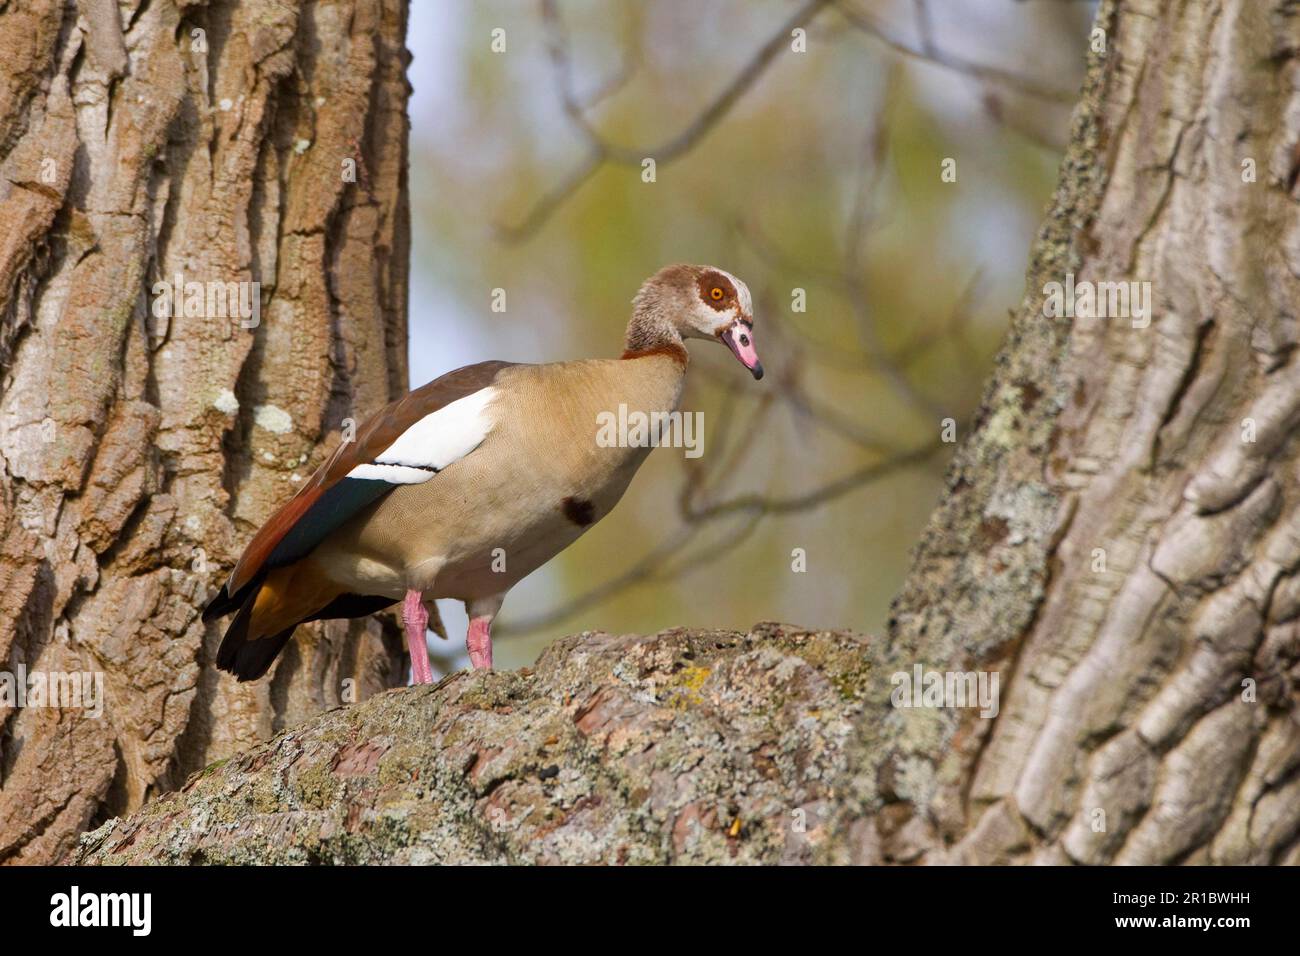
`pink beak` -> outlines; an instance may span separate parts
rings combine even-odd
[[[719,337],[730,349],[736,357],[751,373],[756,380],[763,378],[764,371],[754,346],[752,324],[743,320],[738,320],[719,333]]]

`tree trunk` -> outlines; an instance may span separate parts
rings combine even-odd
[[[838,819],[837,859],[981,862],[1190,863],[1300,863],[1300,731],[1295,714],[1300,611],[1300,448],[1293,434],[1300,417],[1296,305],[1300,298],[1300,207],[1295,190],[1300,157],[1300,20],[1287,0],[1128,0],[1103,4],[1098,17],[1106,52],[1094,54],[1053,205],[1031,258],[1026,297],[986,394],[977,429],[960,451],[894,611],[882,673],[928,668],[1000,672],[1003,704],[994,721],[967,710],[897,710],[864,718],[853,800]],[[1048,318],[1043,290],[1069,273],[1079,282],[1150,282],[1153,311],[1149,327],[1131,318]]]
[[[103,672],[106,700],[100,720],[76,709],[0,706],[0,862],[47,862],[64,858],[85,826],[180,784],[192,771],[341,700],[360,698],[400,682],[401,647],[395,632],[371,619],[303,628],[272,679],[249,686],[218,678],[211,663],[221,629],[201,625],[198,614],[255,526],[318,464],[314,457],[349,417],[362,417],[405,390],[407,239],[405,2],[115,1],[32,0],[0,9],[0,605],[0,669],[44,673]],[[168,309],[168,284],[188,285]],[[232,315],[236,289],[251,308]]]

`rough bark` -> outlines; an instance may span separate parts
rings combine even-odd
[[[0,708],[0,862],[45,862],[63,858],[85,826],[180,784],[193,771],[353,693],[362,698],[400,679],[400,644],[374,620],[305,628],[272,679],[246,687],[218,679],[210,663],[219,629],[202,627],[197,613],[253,529],[317,463],[312,458],[349,416],[363,416],[405,389],[407,238],[404,0],[347,2],[115,0],[27,0],[0,8],[0,546],[0,670],[104,672],[108,700],[101,720],[74,710]],[[260,282],[260,322],[254,329],[221,315],[156,317],[151,287],[181,274],[187,282]]]
[[[1300,487],[1297,483],[1300,390],[1295,303],[1300,300],[1300,211],[1296,191],[1300,141],[1300,9],[1285,0],[1128,1],[1102,4],[1106,52],[1094,55],[1054,202],[1032,256],[1024,301],[986,396],[977,430],[959,453],[891,620],[885,673],[920,662],[939,669],[993,669],[1002,675],[1003,704],[996,721],[958,710],[879,710],[863,720],[853,790],[830,844],[835,859],[985,862],[1300,863],[1300,733],[1295,712],[1300,642]],[[1147,329],[1124,319],[1046,319],[1044,287],[1068,273],[1081,282],[1150,281],[1155,315]],[[1254,161],[1258,181],[1243,181],[1244,160]]]
[[[673,630],[651,637],[584,634],[551,644],[534,668],[511,672],[457,672],[437,686],[401,689],[334,711],[194,776],[183,790],[153,802],[129,821],[112,821],[83,838],[79,863],[516,863],[805,862],[812,858],[835,782],[846,773],[845,756],[868,681],[863,639],[849,633],[804,631],[767,623],[748,632]]]

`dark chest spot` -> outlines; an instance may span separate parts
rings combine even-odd
[[[591,501],[578,497],[570,496],[564,498],[561,504],[561,509],[566,518],[577,526],[584,527],[593,523],[595,519],[595,506]]]

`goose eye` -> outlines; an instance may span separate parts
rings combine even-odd
[[[713,300],[718,301],[722,299],[724,294],[722,289],[719,287],[715,287],[710,290],[710,295]]]

